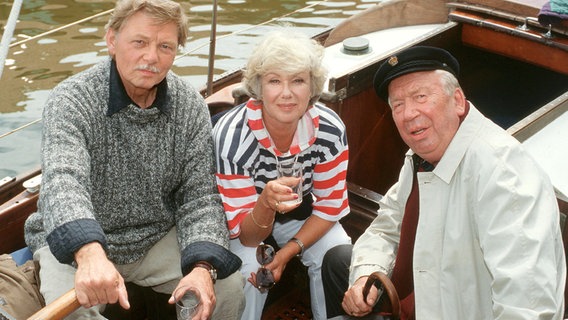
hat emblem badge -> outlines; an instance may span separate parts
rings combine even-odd
[[[397,56],[391,56],[388,61],[387,61],[389,65],[394,66],[398,64],[398,60]]]

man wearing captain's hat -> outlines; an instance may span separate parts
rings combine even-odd
[[[409,147],[398,181],[383,198],[376,218],[353,247],[338,247],[336,252],[329,252],[322,268],[327,288],[341,288],[340,264],[352,253],[347,291],[341,303],[343,313],[357,317],[389,309],[383,302],[372,310],[379,297],[379,290],[372,286],[365,301],[362,292],[369,275],[378,271],[389,275],[398,293],[401,307],[401,319],[562,319],[564,311],[564,289],[566,278],[566,267],[559,223],[559,213],[553,187],[547,175],[514,138],[479,112],[467,99],[458,82],[459,63],[448,51],[432,47],[412,47],[390,57],[379,67],[373,82],[377,95],[389,103],[394,121],[402,138]],[[342,295],[328,291],[328,297]]]

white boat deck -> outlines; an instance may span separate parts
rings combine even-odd
[[[439,33],[455,25],[456,24],[452,22],[441,24],[434,24],[407,26],[388,29],[377,31],[360,37],[368,40],[370,49],[369,53],[358,55],[351,55],[343,52],[343,43],[338,43],[326,48],[326,54],[324,58],[324,63],[327,67],[329,71],[328,79],[338,78],[348,73],[362,68],[372,63],[384,58],[401,49],[409,46],[421,40],[429,37],[433,34]],[[329,81],[324,87],[328,92],[333,93],[334,88],[329,88]]]
[[[523,144],[530,153],[549,175],[556,190],[556,196],[564,201],[568,201],[568,171],[566,168],[568,156],[568,102],[559,108],[563,108],[563,112],[538,131],[523,141]]]

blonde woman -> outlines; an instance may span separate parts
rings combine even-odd
[[[231,250],[243,260],[241,271],[250,281],[245,287],[246,307],[242,319],[259,319],[267,294],[263,283],[267,274],[277,282],[289,261],[297,255],[308,268],[313,319],[325,319],[326,315],[321,276],[321,262],[328,249],[340,244],[351,243],[350,239],[338,221],[349,212],[345,179],[348,161],[348,148],[344,124],[332,110],[316,103],[322,91],[327,72],[322,65],[323,47],[303,34],[286,29],[266,35],[252,54],[245,69],[243,84],[252,97],[249,101],[231,110],[218,121],[213,131],[217,162],[217,181],[227,216],[231,239]],[[272,261],[265,264],[260,282],[256,273],[260,264],[256,257],[256,249],[269,235],[273,237],[280,248]],[[299,181],[293,179],[277,178],[277,163],[295,161],[301,164],[303,172],[301,193],[293,193],[291,187]]]

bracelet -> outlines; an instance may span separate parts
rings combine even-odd
[[[298,258],[302,258],[304,251],[304,245],[302,241],[294,237],[287,242],[295,242],[300,248],[300,252],[296,255]]]
[[[257,222],[254,216],[253,211],[251,211],[250,215],[254,224],[258,227],[262,229],[266,229],[272,226],[275,220],[275,216],[274,216],[272,221],[267,225],[262,225]]]

